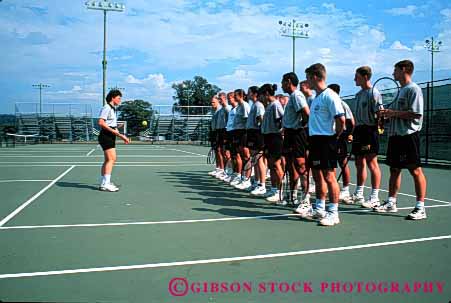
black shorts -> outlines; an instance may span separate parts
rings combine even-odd
[[[288,129],[284,129],[283,150],[283,155],[286,157],[305,158],[308,147],[308,138],[305,129],[292,129],[286,128]]]
[[[218,148],[224,148],[226,141],[225,143],[226,137],[226,129],[219,129],[215,132],[217,132],[216,140],[216,144]]]
[[[243,147],[245,147],[246,141],[246,130],[244,129],[240,129],[238,130],[233,130],[232,134],[233,138],[233,146],[235,154],[239,152],[239,150]]]
[[[308,160],[309,166],[315,169],[335,169],[337,166],[337,140],[335,135],[329,136],[321,136],[315,135],[310,137],[310,151]]]
[[[224,148],[229,151],[232,152],[233,144],[233,131],[226,131],[224,139]]]
[[[379,137],[378,133],[377,126],[360,125],[354,128],[353,135],[352,153],[357,156],[361,155],[372,154],[378,154],[379,150]]]
[[[410,169],[414,169],[421,166],[420,151],[420,144],[419,131],[409,135],[401,136],[393,136],[389,137],[388,145],[387,150],[387,156],[386,163],[392,168],[396,168],[401,169],[405,168]]]
[[[347,158],[348,154],[348,134],[342,134],[338,140],[337,141],[337,160],[340,162],[342,162]]]
[[[246,147],[253,151],[263,151],[264,147],[264,141],[263,136],[260,129],[247,129],[246,140]]]
[[[212,148],[216,148],[217,146],[217,131],[210,131],[209,134],[209,141],[211,145]]]
[[[116,144],[116,135],[108,131],[102,129],[99,134],[98,139],[99,144],[102,148],[103,151],[113,148],[115,148]]]
[[[267,158],[270,158],[278,160],[282,157],[283,145],[283,139],[281,134],[279,133],[272,133],[268,134],[263,134],[264,140],[264,151]]]

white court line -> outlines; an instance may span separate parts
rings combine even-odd
[[[92,149],[91,151],[86,154],[86,157],[88,157],[97,149]]]
[[[298,217],[301,215],[292,213],[290,214],[269,215],[263,216],[230,217],[221,218],[203,219],[183,220],[161,221],[128,222],[105,223],[91,224],[82,224],[60,225],[43,225],[21,226],[12,226],[0,227],[0,230],[29,229],[39,229],[62,228],[76,228],[99,227],[112,227],[123,226],[146,225],[155,225],[176,224],[199,223],[230,221],[250,220],[267,219],[273,218],[294,217]],[[373,210],[367,209],[360,209],[356,210],[349,210],[339,211],[339,213],[347,213],[370,212]],[[424,206],[427,208],[448,207],[451,205],[433,205],[431,206]],[[398,208],[398,210],[409,210],[413,207],[405,207],[403,208]]]
[[[67,155],[19,155],[13,154],[11,155],[0,155],[0,158],[84,158],[87,156]],[[191,158],[206,157],[203,155],[127,155],[121,154],[117,157],[124,158],[128,157],[131,158]],[[90,157],[93,158],[104,158],[104,155],[97,155]]]
[[[204,155],[197,153],[190,152],[182,150],[176,149],[166,149],[168,150],[180,152],[190,154],[199,156],[204,157],[209,157],[206,155]]]
[[[426,196],[425,200],[437,202],[446,204],[450,204],[451,202],[444,201],[430,198],[428,198]],[[402,193],[398,193],[398,195],[409,196],[407,197],[412,197],[416,198],[416,196],[411,194]],[[385,192],[389,192],[388,190],[380,189],[380,191]],[[363,187],[371,189],[371,187],[365,186]],[[349,184],[356,186],[356,184],[350,183]]]
[[[182,164],[160,164],[162,165],[154,164],[123,164],[117,163],[116,162],[115,167],[120,167],[118,166],[125,167],[181,167],[183,166],[188,167],[211,166],[211,164],[202,163]],[[63,164],[26,164],[20,165],[22,164],[8,165],[0,165],[0,167],[65,167],[73,165],[71,164],[67,164],[61,163]],[[99,162],[98,164],[74,164],[78,167],[97,167],[102,165],[103,164]]]
[[[0,222],[0,228],[4,225],[20,212],[45,192],[57,182],[61,179],[74,168],[77,166],[73,165],[65,171],[45,187],[36,194],[29,199],[20,206],[1,221]]]
[[[23,182],[49,182],[53,180],[0,180],[0,183],[6,183]]]
[[[243,261],[247,261],[278,258],[305,255],[311,255],[315,254],[354,250],[360,249],[382,247],[406,244],[430,241],[444,240],[451,239],[451,235],[430,237],[392,241],[346,246],[320,249],[316,249],[281,253],[266,254],[247,256],[209,259],[173,262],[156,263],[122,266],[116,266],[91,268],[63,270],[59,270],[40,272],[19,273],[9,274],[0,274],[0,279],[17,278],[44,276],[48,276],[83,273],[102,272],[114,271],[133,270],[181,266],[207,264],[213,264]]]

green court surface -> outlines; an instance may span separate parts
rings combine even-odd
[[[293,214],[290,208],[270,205],[261,198],[253,197],[207,175],[213,167],[207,164],[208,147],[177,145],[118,145],[118,162],[113,173],[113,181],[122,187],[116,194],[97,191],[102,152],[96,145],[69,144],[64,145],[39,145],[0,149],[0,301],[53,302],[367,302],[449,302],[451,298],[451,226],[449,221],[451,201],[450,171],[430,168],[424,169],[428,179],[427,220],[415,222],[404,219],[415,203],[413,184],[408,172],[404,172],[398,204],[399,212],[392,214],[376,214],[356,206],[340,205],[342,224],[330,228],[318,226],[316,222],[302,220]],[[387,189],[388,169],[383,165],[383,189]],[[381,192],[380,197],[386,199],[387,192]]]

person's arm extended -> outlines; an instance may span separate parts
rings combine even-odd
[[[344,129],[345,122],[345,118],[344,114],[335,117],[335,127],[336,137],[338,138],[342,133]]]
[[[117,129],[112,129],[114,128],[109,127],[104,119],[100,118],[98,121],[98,125],[103,129],[108,131],[114,134],[114,135],[119,137],[127,144],[130,142],[129,137],[128,139],[125,135],[121,134],[120,133]]]

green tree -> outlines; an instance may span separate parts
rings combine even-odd
[[[118,120],[127,121],[127,131],[129,135],[134,136],[138,135],[142,131],[148,128],[149,125],[146,126],[141,123],[144,121],[148,122],[152,119],[153,113],[152,104],[143,100],[135,100],[131,101],[126,101],[121,104],[118,108],[119,115]]]
[[[188,114],[188,108],[180,108],[180,106],[209,106],[210,104],[211,98],[221,90],[218,86],[210,84],[206,79],[200,76],[195,76],[193,80],[186,80],[180,83],[173,84],[172,87],[175,91],[173,98],[176,102],[174,104],[173,108],[173,112],[178,112],[185,115]],[[206,114],[207,112],[201,108],[189,108],[189,114],[192,115]]]

